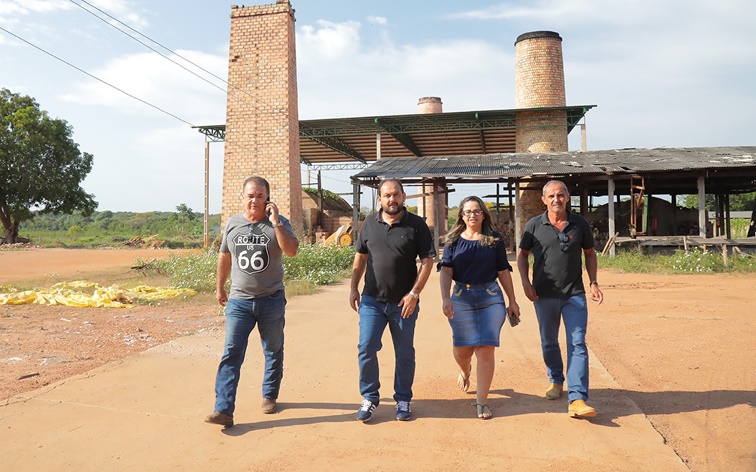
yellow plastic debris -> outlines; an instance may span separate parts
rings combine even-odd
[[[142,285],[129,290],[115,285],[108,287],[102,287],[96,283],[85,281],[60,282],[46,289],[19,292],[11,287],[3,286],[2,288],[4,293],[0,293],[0,305],[18,305],[29,304],[52,305],[61,305],[77,307],[94,307],[125,308],[132,307],[138,301],[149,302],[176,298],[182,296],[192,296],[196,294],[195,290],[160,287],[153,287]]]

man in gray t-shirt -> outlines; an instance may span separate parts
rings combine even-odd
[[[599,304],[603,303],[603,294],[599,288],[597,278],[597,258],[594,248],[594,241],[589,223],[581,216],[567,210],[570,196],[566,186],[562,181],[553,180],[544,185],[542,200],[547,207],[546,212],[529,220],[526,225],[520,242],[517,263],[525,294],[534,304],[540,331],[543,357],[551,384],[545,395],[546,399],[555,400],[561,396],[565,379],[558,337],[561,320],[564,320],[567,345],[568,415],[578,418],[596,416],[596,410],[585,403],[588,398],[588,354],[585,338],[587,323],[586,291],[582,279],[582,257],[584,254],[586,271],[589,277],[591,299]],[[534,256],[533,279],[531,284],[528,259],[531,252]]]
[[[244,212],[231,217],[225,227],[219,254],[216,298],[221,305],[226,307],[226,331],[224,352],[217,372],[215,388],[216,398],[214,413],[206,417],[206,422],[232,427],[236,395],[241,367],[244,360],[249,336],[257,324],[265,359],[265,369],[262,390],[262,412],[274,414],[283,373],[284,321],[286,299],[284,294],[282,254],[295,257],[299,244],[287,219],[280,215],[277,206],[269,200],[270,190],[268,182],[260,177],[251,177],[244,182],[242,199],[244,204]],[[226,293],[225,284],[231,275],[231,288],[230,295]]]

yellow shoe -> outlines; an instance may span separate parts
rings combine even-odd
[[[575,400],[569,404],[568,412],[569,416],[573,418],[581,418],[594,417],[597,413],[595,409],[586,404],[584,400]]]
[[[559,399],[563,390],[563,384],[558,384],[552,383],[549,388],[545,393],[545,398],[550,400],[554,400]]]

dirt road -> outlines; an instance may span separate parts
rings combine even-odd
[[[338,470],[349,469],[374,470],[643,470],[756,471],[756,360],[754,277],[685,275],[676,276],[599,273],[607,300],[602,307],[591,307],[588,342],[591,349],[591,398],[601,414],[592,422],[567,419],[565,402],[548,402],[539,397],[546,385],[533,310],[519,289],[517,293],[524,314],[521,326],[504,329],[491,398],[495,418],[485,423],[475,419],[470,396],[456,390],[449,327],[440,312],[437,277],[433,276],[422,298],[416,343],[418,363],[413,406],[417,419],[405,425],[394,421],[391,394],[393,363],[389,337],[381,354],[383,398],[374,423],[363,425],[353,419],[358,400],[356,364],[356,317],[346,305],[347,285],[331,286],[318,295],[291,299],[287,311],[287,367],[279,415],[259,414],[260,345],[252,341],[243,373],[236,427],[221,433],[200,421],[212,406],[212,380],[222,342],[222,322],[210,297],[193,303],[143,306],[130,310],[60,309],[34,306],[0,307],[0,379],[8,399],[0,409],[0,440],[10,470],[97,470],[107,463],[109,470],[183,468],[200,465],[207,470]],[[96,266],[113,264],[117,256],[95,253],[93,262],[82,253],[60,267],[53,251],[26,251],[29,258],[0,252],[0,286],[12,280],[7,274],[20,269],[33,273],[33,260],[44,261],[35,275]],[[24,371],[40,374],[18,381]]]

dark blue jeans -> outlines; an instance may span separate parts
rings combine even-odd
[[[414,332],[419,310],[418,304],[411,316],[405,319],[401,317],[401,308],[395,303],[384,303],[363,294],[358,312],[360,317],[360,330],[358,350],[358,356],[360,375],[359,380],[360,392],[364,398],[368,399],[377,404],[380,398],[379,366],[377,353],[382,347],[381,339],[388,324],[395,350],[394,401],[411,401],[415,369]]]
[[[250,334],[257,324],[265,360],[265,369],[261,395],[265,398],[277,399],[283,374],[284,346],[284,319],[286,300],[284,291],[280,290],[269,296],[249,300],[229,299],[226,308],[226,331],[224,352],[217,372],[215,388],[216,398],[215,410],[230,415],[234,413],[237,388],[239,383],[241,366],[244,360]]]

